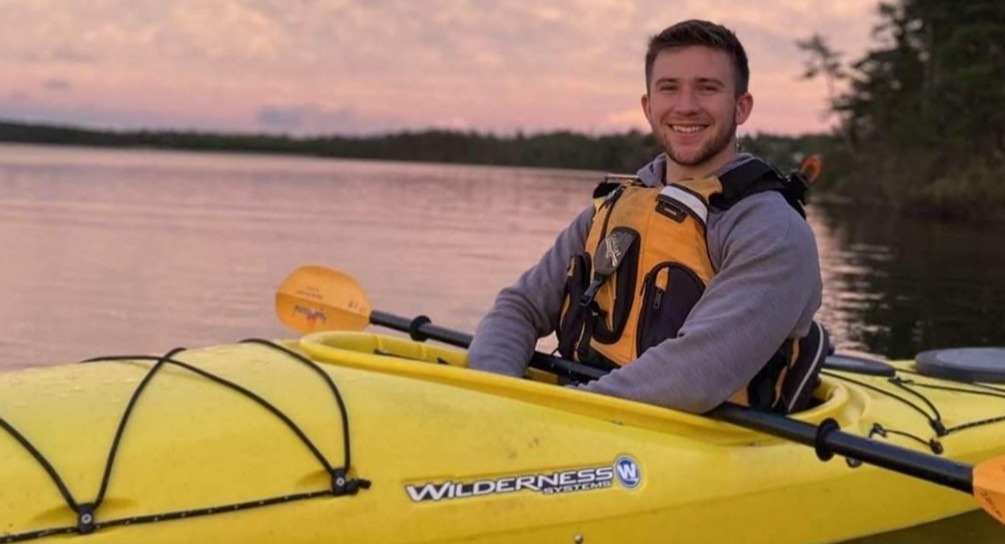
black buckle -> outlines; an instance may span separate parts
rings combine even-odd
[[[77,532],[80,534],[87,534],[92,533],[95,529],[95,515],[94,517],[95,504],[85,504],[79,505],[77,512]]]
[[[369,489],[371,485],[370,481],[363,479],[352,479],[348,478],[345,468],[337,468],[332,471],[331,475],[332,491],[335,496],[354,495],[361,489]]]
[[[798,170],[793,170],[785,179],[788,192],[794,196],[800,203],[807,204],[807,193],[811,186],[811,183],[804,173]]]

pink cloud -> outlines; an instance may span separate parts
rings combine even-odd
[[[822,82],[798,82],[803,60],[794,41],[816,31],[832,37],[834,46],[853,58],[866,48],[876,0],[853,0],[832,4],[795,0],[737,2],[721,7],[694,0],[670,3],[654,0],[570,0],[559,5],[517,2],[461,3],[450,0],[359,2],[346,0],[286,1],[163,2],[152,0],[109,0],[69,3],[58,0],[0,2],[0,64],[0,94],[29,93],[36,107],[52,112],[67,111],[117,124],[144,123],[148,126],[177,127],[195,122],[224,130],[283,129],[260,116],[268,107],[301,108],[297,130],[361,130],[399,127],[458,126],[495,131],[572,129],[601,132],[644,126],[644,118],[635,114],[642,89],[642,59],[647,37],[681,18],[699,17],[722,21],[736,30],[751,56],[756,110],[747,131],[798,132],[823,129],[826,92]],[[73,93],[33,94],[29,88],[47,81],[72,81]],[[15,106],[0,102],[0,115],[9,115]]]

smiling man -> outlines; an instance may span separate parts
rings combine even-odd
[[[727,400],[789,414],[806,406],[827,347],[826,332],[811,320],[821,303],[821,282],[816,244],[800,205],[805,187],[798,178],[784,177],[760,159],[736,151],[736,129],[752,114],[753,98],[748,91],[749,71],[745,50],[730,29],[705,21],[689,20],[673,25],[650,39],[645,64],[646,90],[640,104],[664,152],[632,177],[602,184],[595,193],[596,201],[567,227],[538,263],[498,295],[493,307],[478,326],[469,353],[470,367],[516,376],[522,375],[540,337],[556,332],[561,356],[610,371],[601,378],[578,388],[697,413],[704,413]]]
[[[747,120],[753,107],[753,99],[748,90],[749,71],[745,54],[738,42],[731,44],[724,34],[721,47],[715,47],[719,42],[711,31],[705,40],[701,40],[704,27],[694,24],[676,28],[654,38],[646,60],[647,93],[641,99],[643,111],[652,128],[654,136],[665,150],[670,160],[667,171],[667,181],[707,175],[736,156],[735,146],[736,128]],[[712,45],[674,45],[682,39],[676,35],[686,29],[695,34],[695,42],[709,41]]]

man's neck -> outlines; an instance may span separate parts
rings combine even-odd
[[[725,149],[715,156],[700,164],[692,165],[682,165],[675,162],[667,154],[666,168],[664,176],[664,183],[669,183],[686,179],[700,179],[710,175],[738,157],[735,145],[732,141]]]

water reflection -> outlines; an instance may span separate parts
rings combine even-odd
[[[817,207],[813,209],[813,223],[820,247],[825,289],[825,301],[821,316],[834,332],[841,347],[865,350],[897,358],[908,358],[923,350],[965,345],[1005,345],[1005,253],[1001,247],[1005,228],[1001,225],[975,226],[896,216],[878,211],[846,207]]]

